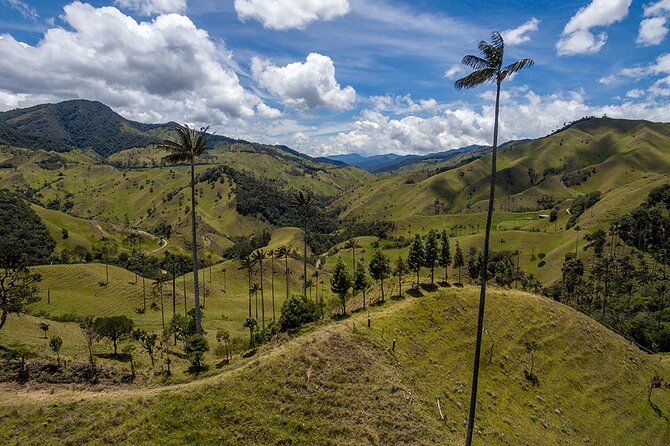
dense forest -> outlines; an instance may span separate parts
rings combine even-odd
[[[19,249],[22,253],[27,264],[33,265],[46,263],[55,248],[56,243],[41,220],[29,206],[18,196],[5,190],[0,190],[0,249]]]

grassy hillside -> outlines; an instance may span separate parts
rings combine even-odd
[[[236,358],[224,372],[192,383],[152,389],[130,388],[105,392],[59,389],[54,392],[5,387],[0,390],[0,436],[4,444],[214,444],[461,444],[464,435],[477,300],[476,288],[451,289],[417,298],[408,297],[371,310],[372,328],[367,330],[365,312],[264,349],[251,359]],[[670,380],[670,364],[666,358],[646,355],[590,319],[551,300],[513,291],[492,291],[489,301],[476,428],[476,442],[489,445],[524,444],[563,445],[662,445],[670,442],[670,425],[667,419],[670,392],[658,389],[653,396],[654,406],[647,402],[647,384],[655,372]],[[534,369],[540,381],[536,387],[523,377],[530,360],[523,344],[531,339],[541,346],[534,359]],[[436,405],[438,398],[444,415],[442,420]],[[489,348],[494,340],[494,349],[489,363]]]

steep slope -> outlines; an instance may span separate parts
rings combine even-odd
[[[0,390],[0,436],[6,444],[203,444],[461,444],[464,434],[477,297],[474,287],[411,298],[371,309],[372,329],[366,328],[366,313],[264,349],[250,359],[236,359],[226,372],[193,383],[153,389],[112,390],[104,393],[61,390],[57,392],[8,389]],[[667,418],[670,396],[668,390],[656,390],[649,404],[646,385],[654,374],[670,379],[669,361],[645,354],[590,319],[555,302],[523,293],[498,291],[491,292],[476,428],[477,443],[491,445],[526,444],[559,445],[664,445],[670,441],[670,424]],[[540,382],[535,386],[523,377],[531,362],[523,343],[532,340],[541,345],[534,358],[534,370]],[[445,419],[440,418],[437,405],[438,399]]]

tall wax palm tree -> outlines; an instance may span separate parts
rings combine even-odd
[[[496,93],[492,156],[492,164],[490,190],[484,246],[480,295],[478,321],[469,414],[466,442],[466,446],[471,446],[475,418],[480,354],[483,328],[486,291],[486,286],[489,252],[489,245],[495,193],[497,151],[501,84],[509,76],[527,67],[531,67],[535,62],[531,59],[522,59],[507,65],[503,65],[504,53],[504,42],[502,36],[495,31],[491,37],[491,42],[481,41],[478,46],[481,56],[467,55],[462,59],[462,63],[472,68],[473,72],[455,82],[455,88],[460,89],[470,89],[486,83],[496,83]]]
[[[267,259],[267,252],[261,249],[260,249],[252,253],[252,258],[254,262],[259,264],[260,276],[260,285],[261,307],[262,329],[262,333],[265,333],[265,322],[264,301],[263,268],[263,260]]]
[[[275,251],[270,249],[269,253],[271,264],[271,288],[272,308],[272,312],[273,316],[272,321],[275,322],[275,297],[274,278],[275,274],[274,265],[274,261]]]
[[[258,320],[258,293],[261,289],[261,288],[257,283],[253,283],[249,291],[250,292],[250,296],[254,296],[255,298],[255,312],[256,318],[254,319]]]
[[[202,335],[202,328],[199,295],[198,268],[196,224],[195,172],[195,160],[206,151],[209,137],[207,133],[208,127],[200,130],[192,129],[187,126],[179,126],[176,128],[177,134],[177,141],[165,140],[160,147],[170,153],[163,159],[170,163],[181,163],[186,162],[190,164],[191,174],[191,216],[192,254],[194,278],[194,299],[196,330],[198,335]]]
[[[308,221],[309,211],[315,203],[315,200],[311,192],[306,192],[300,191],[295,193],[290,204],[291,207],[299,209],[302,213],[303,221],[304,238],[303,255],[303,296],[306,297],[307,293],[307,253]]]
[[[248,308],[249,318],[252,318],[252,291],[251,293],[252,285],[251,278],[255,264],[255,261],[251,257],[247,255],[247,256],[240,257],[239,262],[240,260],[240,267],[237,268],[240,270],[246,270],[248,277],[248,285],[249,295]]]
[[[285,269],[286,291],[286,298],[288,301],[289,295],[289,276],[288,259],[292,251],[292,247],[289,245],[281,245],[276,249],[275,253],[278,258],[284,258],[285,262]]]

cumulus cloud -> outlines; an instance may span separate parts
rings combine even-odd
[[[376,110],[364,110],[348,131],[332,136],[318,145],[304,146],[305,149],[317,154],[352,153],[371,154],[383,152],[392,152],[401,154],[438,152],[474,144],[490,144],[493,125],[494,107],[492,102],[478,108],[456,104],[447,105],[440,114],[428,117],[408,116],[398,119],[387,116]],[[666,121],[670,115],[670,104],[666,102],[628,100],[615,105],[593,106],[586,103],[584,91],[576,91],[566,94],[539,95],[526,88],[516,88],[509,91],[509,96],[501,107],[500,136],[501,141],[543,136],[569,122],[588,115],[605,115],[616,118],[633,118]]]
[[[156,14],[173,13],[181,13],[185,11],[187,6],[187,0],[115,0],[114,3],[122,8],[138,12],[143,15],[148,16]]]
[[[607,34],[603,31],[596,36],[591,32],[591,28],[608,26],[624,19],[628,14],[632,0],[593,0],[590,4],[580,9],[565,26],[560,39],[556,45],[557,52],[559,56],[594,53],[600,51],[607,39]]]
[[[538,26],[541,21],[536,18],[532,18],[520,26],[516,28],[503,31],[501,34],[506,45],[514,46],[522,44],[527,42],[531,40],[530,36],[527,35],[527,33],[533,32],[538,30]]]
[[[369,99],[376,111],[390,112],[394,114],[404,114],[426,112],[436,112],[439,103],[433,98],[423,99],[416,101],[410,97],[412,96],[408,94],[401,96],[386,95],[382,96],[371,96]]]
[[[42,39],[34,46],[15,40],[9,33],[0,36],[0,107],[4,109],[52,100],[79,98],[100,100],[133,119],[152,122],[170,119],[211,124],[223,123],[230,119],[251,117],[270,112],[261,108],[262,100],[242,86],[232,66],[231,54],[211,40],[207,32],[196,27],[189,18],[176,14],[162,15],[149,22],[138,22],[113,7],[96,8],[88,4],[76,2],[65,6],[61,19],[68,25],[67,29],[57,27],[47,30]]]
[[[668,20],[670,17],[670,0],[662,0],[645,6],[644,11],[644,15],[645,19],[641,21],[637,40],[637,44],[644,46],[657,45],[663,41],[668,33]]]
[[[304,63],[294,62],[282,67],[275,66],[268,60],[256,57],[252,59],[252,77],[264,88],[278,97],[280,101],[289,107],[305,112],[311,111],[320,107],[325,107],[335,110],[345,110],[353,108],[356,98],[356,93],[353,87],[349,86],[342,88],[335,78],[335,67],[331,58],[317,53],[310,53]]]
[[[311,22],[318,20],[329,20],[347,14],[350,10],[349,0],[235,0],[234,6],[240,20],[253,19],[260,21],[264,27],[279,30],[285,30],[295,28],[301,29]]]

